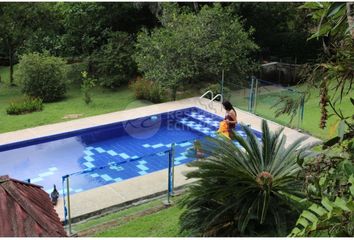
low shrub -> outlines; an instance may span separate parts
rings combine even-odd
[[[139,78],[130,85],[132,89],[133,89],[135,93],[135,97],[138,99],[146,100],[150,101],[154,103],[159,103],[163,101],[163,93],[164,93],[163,89],[159,83],[157,82],[141,78]]]
[[[9,107],[6,110],[7,114],[10,115],[17,115],[29,113],[37,111],[42,111],[43,107],[43,102],[41,99],[37,98],[25,97],[27,98],[21,99],[23,100],[11,102]]]
[[[201,94],[203,94],[207,91],[211,90],[213,92],[214,96],[218,94],[221,94],[221,86],[218,84],[210,84],[209,86],[201,90]],[[229,88],[228,87],[224,87],[223,92],[223,96],[224,100],[226,99],[230,99],[231,95],[231,92]],[[206,96],[204,97],[210,98],[210,96],[209,94]]]
[[[151,82],[149,94],[150,101],[154,103],[159,103],[163,101],[162,97],[163,95],[163,90],[161,86],[161,85],[156,82]]]
[[[65,61],[61,58],[49,55],[45,53],[44,54],[34,53],[26,54],[21,56],[18,66],[18,68],[15,74],[15,78],[20,82],[23,88],[22,90],[25,94],[34,98],[39,98],[46,102],[51,102],[59,100],[63,98],[66,91],[66,65]]]

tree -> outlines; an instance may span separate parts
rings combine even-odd
[[[132,34],[138,32],[142,26],[149,28],[153,27],[156,23],[156,18],[146,9],[136,9],[132,3],[125,3],[117,2],[111,3],[89,2],[81,2],[79,3],[57,3],[56,8],[62,17],[63,33],[61,33],[61,37],[63,46],[63,55],[68,56],[88,56],[105,44],[106,44],[111,32],[127,32]]]
[[[93,2],[81,2],[77,3],[58,3],[57,8],[62,16],[62,21],[64,32],[62,36],[62,40],[64,47],[63,54],[67,56],[74,56],[89,55],[97,48],[101,46],[105,37],[109,30],[108,26],[104,24],[105,19],[104,17],[105,10],[102,4]]]
[[[354,39],[352,36],[353,27],[351,20],[354,13],[351,9],[352,4],[323,2],[325,3],[309,3],[304,4],[302,7],[306,9],[310,9],[312,18],[319,23],[315,31],[309,39],[318,38],[323,38],[324,51],[318,63],[309,67],[309,80],[315,85],[320,86],[320,102],[322,115],[320,125],[321,128],[325,128],[328,117],[328,106],[332,109],[334,113],[341,121],[347,125],[349,131],[354,131],[354,124],[350,122],[354,116],[345,116],[341,113],[340,108],[336,103],[342,101],[343,96],[351,93],[354,77]],[[329,97],[329,90],[332,87],[336,91]]]
[[[55,101],[61,99],[64,95],[66,91],[66,84],[65,80],[66,74],[66,64],[64,60],[58,57],[49,56],[48,54],[31,53],[21,56],[15,76],[21,83],[23,87],[23,92],[29,96],[42,99],[45,102],[50,102]]]
[[[131,78],[135,69],[134,63],[131,57],[134,51],[134,42],[131,36],[124,32],[114,32],[110,34],[107,43],[93,53],[90,58],[92,67],[96,78],[98,79],[98,83],[102,86],[110,88],[116,88],[129,81]]]
[[[47,21],[49,15],[47,11],[46,5],[42,4],[22,3],[0,3],[0,30],[1,34],[0,37],[0,41],[4,44],[7,51],[7,55],[9,59],[10,67],[10,84],[13,85],[13,66],[15,62],[15,57],[17,49],[22,46],[24,42],[31,34],[34,29],[48,25]]]
[[[307,12],[298,8],[302,3],[280,2],[234,2],[229,5],[233,13],[239,16],[243,19],[246,28],[254,27],[254,36],[255,41],[261,48],[261,58],[268,60],[272,57],[296,59],[298,63],[307,61],[313,59],[314,54],[319,54],[321,46],[321,41],[315,41],[307,42],[306,40],[311,27],[311,18],[307,16]]]
[[[172,89],[172,98],[175,99],[178,86],[185,80],[194,81],[199,77],[206,76],[213,79],[217,75],[223,70],[235,69],[238,74],[243,76],[253,69],[253,63],[249,55],[258,49],[251,39],[251,31],[245,31],[239,21],[233,18],[228,10],[222,8],[220,4],[216,4],[212,7],[208,6],[204,6],[198,13],[194,13],[181,10],[174,4],[165,4],[163,7],[163,13],[160,19],[162,27],[154,29],[151,33],[146,30],[138,34],[136,48],[135,61],[137,62],[138,70],[144,74],[147,79],[158,81],[166,88]]]
[[[354,40],[351,35],[353,27],[352,19],[353,13],[352,8],[352,4],[348,4],[339,2],[307,2],[300,7],[309,12],[309,14],[317,24],[313,29],[313,34],[307,39],[311,41],[314,39],[321,39],[323,43],[323,51],[316,60],[315,64],[306,64],[304,69],[305,81],[307,84],[320,90],[320,100],[319,102],[321,111],[320,128],[325,129],[329,116],[336,116],[339,121],[335,123],[338,127],[341,137],[338,139],[343,139],[344,133],[344,126],[346,126],[348,132],[347,136],[352,136],[354,132],[354,114],[345,116],[341,110],[340,104],[346,95],[352,96],[352,89],[354,78]],[[284,104],[278,111],[278,112],[287,114],[299,106],[294,101],[289,98],[281,100],[285,100],[290,104]],[[354,105],[354,98],[347,99]],[[334,112],[329,114],[328,107]],[[307,96],[311,92],[305,92]]]
[[[304,138],[298,139],[287,147],[285,147],[286,137],[282,134],[283,128],[273,133],[269,130],[267,123],[263,119],[262,126],[262,138],[259,142],[252,130],[246,126],[242,127],[246,134],[246,139],[239,135],[235,136],[239,146],[227,139],[209,139],[206,143],[202,143],[202,151],[208,158],[198,161],[194,161],[189,165],[198,168],[187,174],[187,177],[197,179],[188,190],[187,195],[182,204],[186,208],[180,219],[182,231],[186,230],[197,236],[285,236],[294,223],[296,217],[297,205],[292,202],[291,198],[305,196],[301,191],[302,182],[298,175],[301,169],[297,162],[301,162],[308,154],[307,149],[311,146],[299,147]]]

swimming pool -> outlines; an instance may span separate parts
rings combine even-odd
[[[10,177],[22,180],[30,179],[31,183],[43,186],[45,191],[50,193],[55,183],[61,193],[62,176],[75,173],[75,180],[70,183],[70,193],[76,193],[108,184],[119,182],[132,178],[148,174],[168,167],[168,157],[166,152],[171,148],[171,144],[175,142],[175,165],[185,164],[193,160],[187,153],[188,148],[192,147],[194,140],[203,138],[207,136],[214,136],[220,122],[222,118],[199,108],[193,107],[151,116],[147,116],[131,120],[44,137],[0,146],[0,175],[10,175]],[[238,134],[245,134],[237,127]],[[255,131],[256,136],[260,138],[260,133]],[[79,173],[83,171],[88,171],[84,174]]]

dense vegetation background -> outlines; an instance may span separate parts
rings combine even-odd
[[[115,71],[115,77],[119,73],[126,78],[139,72],[134,63],[125,61],[128,57],[123,54],[132,55],[138,34],[143,30],[149,32],[164,26],[168,26],[165,9],[171,4],[161,3],[82,3],[0,3],[0,29],[2,33],[0,39],[0,65],[8,65],[12,66],[18,62],[22,54],[34,52],[46,52],[52,55],[65,58],[69,63],[74,63],[87,61],[90,74],[97,75],[105,86],[114,87],[125,82],[121,79],[107,80],[107,75],[113,76],[113,71],[108,69],[115,65],[123,69]],[[222,3],[220,7],[227,21],[238,21],[242,24],[245,31],[252,32],[251,38],[261,49],[252,56],[256,62],[273,58],[283,58],[290,61],[305,62],[315,57],[320,45],[315,41],[309,42],[305,41],[312,26],[306,15],[306,11],[298,9],[300,4],[296,3]],[[179,3],[173,4],[175,9],[194,14],[199,13],[206,5],[213,6],[209,3]],[[11,67],[10,79],[13,83],[13,71]],[[109,59],[108,55],[113,55],[118,58]],[[178,44],[177,39],[172,39],[173,44]],[[203,28],[202,22],[195,22]],[[226,29],[227,33],[231,33],[232,29]]]

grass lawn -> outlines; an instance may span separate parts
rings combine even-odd
[[[136,100],[133,91],[126,87],[113,91],[108,89],[98,88],[94,89],[92,93],[93,102],[89,105],[85,104],[82,97],[79,86],[73,85],[68,86],[68,91],[64,100],[53,103],[45,103],[43,111],[22,115],[7,115],[6,109],[11,101],[21,98],[23,94],[21,92],[20,87],[9,87],[8,82],[8,68],[1,67],[0,72],[2,80],[0,84],[0,133],[53,123],[71,120],[69,119],[63,119],[66,115],[73,114],[82,114],[81,118],[106,113],[153,104],[147,101]],[[4,83],[4,78],[7,81]]]
[[[91,236],[102,237],[177,237],[186,235],[179,233],[179,219],[182,209],[176,205],[181,198],[176,196],[173,200],[175,205],[158,211],[153,213],[140,216],[134,218],[134,215],[140,214],[144,211],[154,208],[163,206],[162,199],[155,200],[138,206],[133,207],[95,219],[89,220],[86,222],[74,225],[73,230],[77,232],[84,231],[88,229],[91,230],[97,228],[92,235],[89,234],[84,236],[93,237]],[[102,231],[99,226],[112,221],[113,219],[119,223],[109,227],[105,227]]]
[[[327,128],[323,129],[323,130],[319,128],[321,115],[319,103],[319,89],[312,88],[310,98],[305,102],[304,115],[304,119],[301,128],[312,135],[325,140],[335,136],[336,132],[332,133],[329,132],[329,127],[337,122],[337,117],[330,117],[327,122]],[[279,100],[279,96],[284,95],[290,95],[288,90],[279,91],[279,89],[272,89],[266,87],[259,91],[257,97],[255,113],[260,116],[273,121],[277,122],[277,123],[295,128],[297,127],[297,116],[295,116],[292,123],[290,125],[290,117],[285,115],[275,117],[275,110],[271,107]],[[239,90],[232,93],[231,101],[237,107],[244,110],[247,110],[248,102],[248,98],[249,90]],[[354,95],[352,94],[345,96],[341,104],[338,105],[345,115],[352,113],[354,109],[349,100],[349,97]],[[296,87],[300,90],[307,87],[304,85]],[[333,113],[329,107],[328,107],[329,114]]]
[[[10,74],[9,76],[10,71],[9,67],[1,66],[0,65],[0,70],[1,82],[9,83],[10,81]],[[17,68],[17,65],[14,66],[14,72]]]

